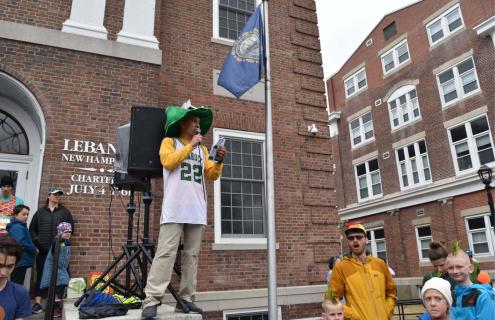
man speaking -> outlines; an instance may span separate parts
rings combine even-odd
[[[179,292],[183,305],[177,303],[176,311],[188,313],[202,313],[202,310],[193,303],[196,287],[197,267],[203,229],[207,222],[207,197],[204,177],[213,180],[219,179],[223,166],[223,160],[226,150],[222,147],[218,149],[215,161],[209,160],[207,148],[201,144],[203,135],[207,133],[212,123],[213,118],[211,109],[201,108],[195,108],[187,105],[182,107],[169,106],[166,111],[165,137],[162,141],[159,153],[163,169],[163,201],[160,222],[160,228],[157,249],[149,274],[145,291],[146,297],[143,303],[142,319],[150,320],[155,318],[157,309],[170,281],[181,236],[184,233],[184,241],[182,275]]]

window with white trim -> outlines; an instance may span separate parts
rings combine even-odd
[[[431,226],[429,225],[422,225],[420,226],[416,226],[415,229],[417,243],[419,260],[423,261],[428,261],[429,259],[429,245],[432,240]]]
[[[457,4],[450,8],[443,13],[435,19],[430,22],[426,25],[430,46],[434,45],[442,40],[452,33],[461,28],[464,24],[459,4]]]
[[[250,309],[226,310],[224,310],[223,315],[223,320],[269,320],[268,309],[266,308],[252,308]],[[277,318],[274,320],[282,320],[282,311],[279,305],[277,308]]]
[[[465,218],[466,227],[468,235],[469,246],[472,251],[474,255],[485,256],[492,256],[494,252],[493,244],[495,240],[495,236],[493,227],[490,228],[490,217],[488,212],[487,214],[479,216]]]
[[[225,147],[228,151],[224,160],[224,166],[221,177],[215,183],[215,242],[220,243],[257,243],[256,239],[266,241],[265,201],[264,150],[264,134],[214,128],[214,142],[220,137],[225,137]]]
[[[367,251],[372,255],[387,261],[386,242],[385,237],[384,228],[378,228],[376,229],[372,229],[367,231],[368,244],[367,245]]]
[[[359,70],[355,73],[349,77],[344,80],[344,82],[346,98],[351,96],[363,90],[367,87],[367,82],[365,69],[363,66],[363,68]]]
[[[269,319],[268,312],[266,311],[264,312],[259,312],[243,313],[226,315],[225,318],[227,320],[267,320]]]
[[[371,199],[382,195],[382,189],[380,173],[379,167],[377,159],[373,159],[360,164],[355,166],[356,174],[357,192],[359,201]]]
[[[469,57],[463,61],[436,75],[441,101],[443,106],[446,106],[457,101],[465,98],[479,91],[480,91],[479,82],[473,58]]]
[[[388,100],[388,104],[391,126],[393,129],[398,128],[415,120],[421,118],[420,110],[419,105],[416,88],[414,85],[408,85],[402,87],[398,89],[392,94]]]
[[[396,153],[398,169],[400,180],[401,190],[405,190],[414,187],[426,184],[432,181],[428,156],[425,140],[421,140],[406,146],[396,149]]]
[[[224,39],[230,41],[235,41],[238,37],[244,26],[254,10],[257,4],[257,0],[213,0],[213,16],[214,38]]]
[[[386,52],[381,56],[382,66],[382,70],[384,75],[391,72],[402,64],[410,61],[410,57],[408,48],[407,39],[405,39],[399,43],[391,49]]]
[[[459,173],[472,170],[477,170],[481,165],[495,162],[495,158],[493,148],[493,142],[489,126],[486,115],[482,116],[448,129],[452,155],[453,156],[456,173]]]
[[[369,140],[374,138],[374,134],[372,116],[371,111],[361,116],[350,121],[349,125],[351,140],[352,147],[355,147]]]

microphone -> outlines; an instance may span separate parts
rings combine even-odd
[[[200,128],[196,128],[195,131],[197,135],[200,134],[201,134],[201,129]],[[199,146],[201,143],[198,143]]]

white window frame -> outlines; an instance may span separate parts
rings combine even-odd
[[[422,224],[424,225],[419,225],[415,226],[415,232],[417,244],[419,261],[425,262],[429,261],[429,257],[423,257],[422,254],[422,250],[421,241],[428,240],[428,243],[432,241],[433,239],[432,235],[431,224]],[[420,237],[419,235],[418,228],[429,227],[430,229],[430,236],[424,236]]]
[[[456,63],[456,64],[444,69],[436,74],[437,87],[439,92],[439,94],[441,101],[442,107],[446,107],[453,104],[458,102],[474,94],[482,90],[481,89],[479,79],[477,74],[476,65],[473,56],[471,56]],[[462,81],[461,76],[458,71],[458,66],[463,63],[471,58],[473,65],[473,69],[475,79],[477,83],[477,89],[474,90],[466,94],[464,93]],[[453,79],[448,81],[454,81],[454,86],[458,97],[448,102],[445,101],[444,94],[440,80],[439,75],[451,69],[452,69],[454,75]]]
[[[214,224],[215,242],[217,244],[266,244],[267,240],[266,237],[252,237],[254,238],[244,237],[240,238],[234,237],[222,237],[221,228],[221,190],[220,185],[221,177],[214,182]],[[262,148],[263,160],[266,157],[264,144],[265,142],[265,134],[259,133],[242,131],[219,128],[214,128],[213,133],[213,141],[216,142],[222,136],[232,138],[236,138],[254,140],[261,142],[263,144]],[[263,174],[266,189],[266,164],[263,163],[264,170]],[[266,202],[270,200],[264,199],[265,213],[266,211]],[[266,220],[264,226],[266,230]]]
[[[344,85],[344,89],[346,98],[348,98],[355,95],[360,92],[366,89],[367,89],[367,83],[368,85],[365,67],[363,67],[361,68],[343,81]],[[346,83],[348,80],[352,80],[355,90],[353,93],[349,94],[347,92],[347,88]],[[364,79],[366,83],[363,87],[359,88],[358,87],[358,75],[362,73],[363,71],[364,75]]]
[[[379,230],[383,230],[384,232],[384,238],[378,240],[379,242],[383,242],[385,244],[385,248],[386,260],[388,263],[388,256],[386,240],[384,227],[383,226],[375,228],[366,230],[370,233],[371,239],[368,239],[368,243],[370,246],[371,250],[370,254],[373,256],[378,258],[377,243],[375,236],[375,231]]]
[[[223,320],[227,320],[227,316],[230,315],[246,314],[253,313],[267,312],[270,311],[266,307],[264,308],[253,308],[245,309],[225,310],[223,312]],[[282,320],[282,314],[281,307],[277,305],[277,320]]]
[[[427,148],[425,139],[423,138],[416,141],[399,147],[395,149],[397,167],[400,185],[402,191],[417,187],[426,185],[432,182],[432,177],[431,166],[429,162],[428,148]],[[423,159],[425,156],[428,165],[427,169],[429,169],[430,175],[430,179],[426,180],[424,172],[425,168],[423,164]],[[415,160],[416,166],[416,170],[418,174],[419,182],[415,184],[414,182],[412,161]],[[402,163],[406,164],[405,165],[408,182],[408,186],[404,186],[402,170]],[[420,153],[419,144],[420,141],[424,141],[426,149],[426,153],[422,154]],[[415,156],[412,158],[409,157],[409,153],[408,148],[410,145],[414,145]],[[404,149],[404,154],[405,160],[401,161],[399,158],[399,149]]]
[[[415,121],[421,120],[421,112],[419,102],[418,94],[416,86],[412,85],[407,85],[401,87],[394,92],[390,97],[387,102],[390,122],[392,130],[398,129]],[[406,112],[409,118],[409,121],[404,121],[404,111],[400,104],[400,97],[406,95]],[[391,102],[395,100],[397,117],[398,121],[398,125],[394,125],[394,119],[392,111]],[[416,90],[416,97],[413,99],[411,99],[410,93],[413,89]],[[415,103],[418,111],[418,115],[416,118],[414,115],[414,110],[416,109],[414,104]]]
[[[383,196],[383,185],[381,181],[381,176],[379,163],[377,158],[372,158],[360,163],[355,165],[354,168],[356,186],[358,198],[358,202],[370,201],[368,200],[379,198]],[[380,184],[381,193],[373,195],[373,187],[371,175],[376,172],[378,173]],[[367,186],[368,192],[368,197],[364,198],[361,198],[360,190],[359,177],[366,177]],[[369,162],[375,160],[378,162],[378,170],[371,172],[369,170]],[[357,167],[363,164],[365,164],[366,171],[365,175],[358,176]]]
[[[486,214],[476,215],[465,217],[465,224],[468,241],[470,250],[472,251],[474,256],[480,257],[487,256],[493,256],[495,251],[494,244],[495,239],[494,226],[488,227],[490,225],[490,213],[484,213]],[[485,235],[487,240],[489,252],[481,254],[475,252],[474,247],[472,236],[472,232],[481,232],[484,230]],[[481,218],[479,217],[484,217],[485,227],[484,229],[480,229],[472,230],[469,229],[468,220],[476,218]],[[489,232],[489,227],[491,229]]]
[[[213,8],[212,12],[213,24],[213,32],[212,41],[231,46],[234,44],[235,40],[234,40],[227,38],[220,37],[219,30],[220,29],[219,24],[219,0],[213,0],[212,3]],[[255,0],[255,9],[260,4],[262,0]]]
[[[372,141],[375,139],[375,135],[373,123],[373,116],[370,110],[362,115],[358,117],[354,118],[349,121],[349,130],[352,149],[370,141]],[[353,131],[352,126],[351,128],[351,123],[355,121],[355,120],[359,120],[359,135],[361,138],[361,142],[354,144]],[[370,114],[371,130],[369,130],[373,132],[373,136],[367,139],[366,138],[366,132],[370,132],[369,131],[365,131],[365,125],[364,127],[363,117],[369,114]]]
[[[475,139],[479,136],[484,135],[488,132],[492,147],[492,151],[495,158],[495,147],[491,132],[490,123],[486,113],[485,114],[479,115],[461,123],[459,123],[447,128],[451,153],[452,158],[456,174],[457,175],[474,172],[478,170],[481,165],[479,159],[478,152]],[[469,154],[471,158],[472,168],[460,171],[459,169],[455,147],[455,145],[463,143],[466,140],[468,146]],[[484,116],[487,121],[488,126],[488,130],[480,134],[473,136],[470,123],[475,120],[480,118]],[[458,141],[454,145],[451,134],[451,129],[461,126],[461,125],[465,126],[467,136],[465,140]],[[485,164],[487,165],[495,163],[495,161]]]
[[[445,11],[433,20],[426,24],[426,29],[430,46],[430,47],[439,43],[448,38],[452,34],[463,27],[465,25],[459,2]],[[460,10],[459,11],[459,15],[461,20],[461,25],[452,31],[450,31],[448,27],[447,16],[456,9]],[[431,32],[430,27],[435,24],[440,21],[443,34],[443,36],[435,41],[432,40],[432,36]]]
[[[382,70],[384,75],[390,74],[396,70],[402,65],[406,63],[411,60],[411,55],[408,46],[407,38],[400,42],[392,48],[381,55]],[[398,48],[402,46],[404,44],[407,50],[408,57],[405,61],[399,62]],[[386,66],[384,60],[387,55],[392,54],[394,65],[394,67],[387,71],[384,66]]]

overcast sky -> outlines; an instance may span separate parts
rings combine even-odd
[[[336,72],[365,39],[365,38],[382,18],[384,15],[417,1],[415,0],[315,0],[317,7],[318,20],[325,78]]]

